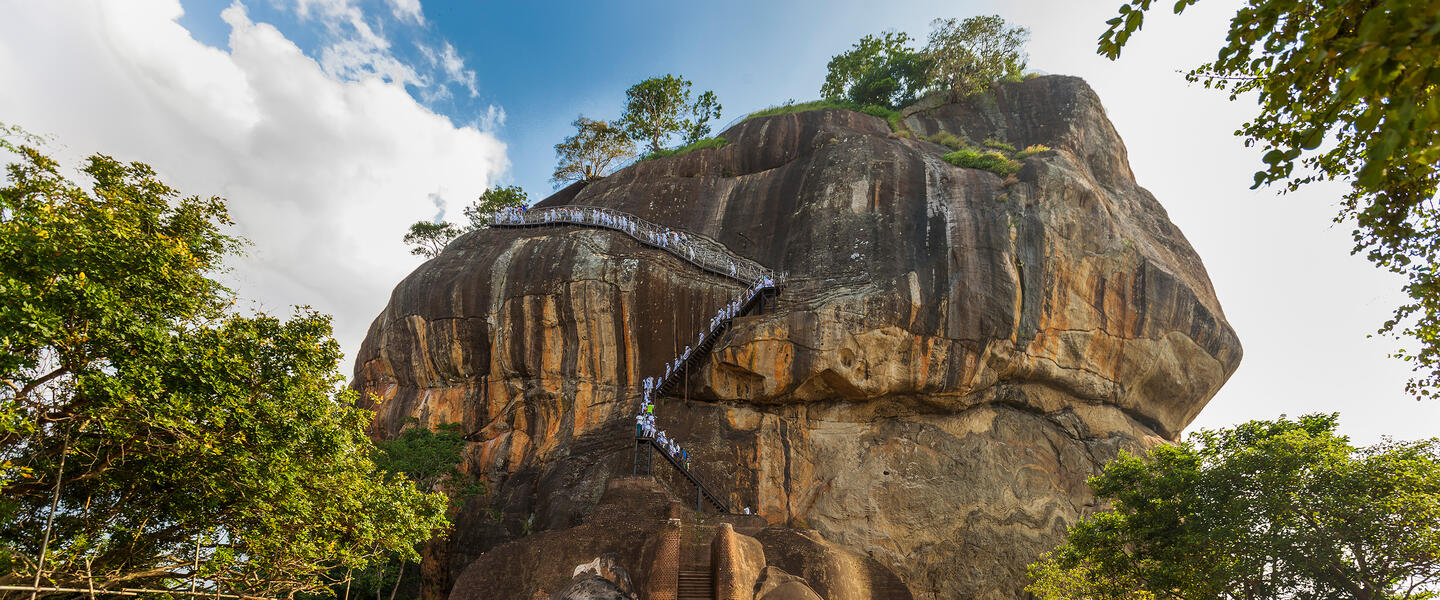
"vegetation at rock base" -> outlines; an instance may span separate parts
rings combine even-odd
[[[717,149],[728,145],[728,140],[722,136],[716,136],[709,138],[704,138],[684,146],[672,149],[664,149],[657,151],[651,151],[642,156],[639,160],[644,161],[685,154],[696,150],[707,149]]]
[[[1187,79],[1229,93],[1231,100],[1255,94],[1260,113],[1237,131],[1247,145],[1265,149],[1263,168],[1254,174],[1254,187],[1283,183],[1283,191],[1294,191],[1311,182],[1337,180],[1351,184],[1335,221],[1355,223],[1353,252],[1363,254],[1379,267],[1405,276],[1408,300],[1379,331],[1418,340],[1418,352],[1401,351],[1397,356],[1411,363],[1416,373],[1406,388],[1418,398],[1433,398],[1440,393],[1440,273],[1433,268],[1440,256],[1440,207],[1434,202],[1440,186],[1440,27],[1440,4],[1432,0],[1249,0],[1235,15],[1215,60],[1190,70]],[[1153,0],[1129,0],[1098,41],[1098,53],[1116,60],[1130,37],[1140,29]],[[1179,15],[1196,0],[1180,0],[1172,8]]]
[[[827,66],[827,77],[819,93],[829,101],[846,101],[860,105],[874,105],[896,110],[912,103],[929,91],[944,90],[954,99],[981,92],[997,81],[1019,80],[1027,63],[1023,47],[1028,40],[1028,29],[1010,26],[999,16],[978,16],[965,19],[934,19],[926,47],[917,50],[907,45],[911,38],[903,32],[884,32],[877,36],[867,35],[845,52],[832,57]]]
[[[1066,543],[1029,568],[1033,583],[1027,590],[1043,600],[1070,598],[1111,599],[1188,598],[1294,598],[1423,599],[1440,595],[1440,439],[1356,447],[1336,432],[1338,416],[1317,414],[1293,420],[1253,421],[1228,429],[1198,432],[1181,444],[1160,446],[1144,458],[1123,454],[1089,482],[1098,497],[1114,508],[1088,517],[1069,531]]]
[[[462,214],[468,219],[468,225],[461,226],[446,222],[419,221],[412,224],[402,241],[410,246],[411,254],[432,258],[436,256],[452,241],[458,236],[489,225],[489,216],[499,210],[511,207],[525,207],[528,203],[528,194],[518,186],[491,187],[483,192],[478,199],[462,209]]]
[[[452,423],[439,425],[435,430],[419,426],[413,417],[410,426],[394,439],[376,443],[375,464],[383,472],[402,475],[427,492],[444,493],[450,500],[450,513],[458,510],[466,500],[486,493],[486,484],[464,471],[462,454],[466,443],[460,425]],[[406,598],[416,597],[421,581],[419,570],[410,568],[411,560],[398,556],[385,561],[378,561],[368,568],[359,570],[337,568],[330,575],[334,582],[326,592],[307,594],[301,599],[344,598],[348,589],[357,596],[373,595],[377,598],[387,595],[392,600],[398,596]],[[429,541],[444,541],[443,535]]]
[[[659,77],[653,77],[632,85],[626,92],[627,100],[625,111],[618,121],[632,139],[647,144],[648,152],[652,154],[664,150],[673,136],[681,135],[681,145],[694,144],[710,134],[709,120],[719,117],[722,107],[713,91],[704,91],[692,103],[691,82],[683,77],[667,74]]]
[[[60,164],[33,148],[22,145],[0,193],[0,454],[0,582],[9,585],[41,585],[103,590],[122,586],[272,596],[322,589],[338,569],[363,569],[395,557],[418,560],[413,547],[445,526],[445,497],[375,467],[375,450],[364,431],[373,413],[354,408],[354,392],[342,389],[336,363],[342,358],[327,316],[302,308],[287,320],[259,313],[237,314],[232,293],[212,278],[242,242],[222,232],[230,222],[223,198],[183,197],[158,179],[150,167],[95,154],[83,166],[89,190],[61,175]]]
[[[572,124],[578,132],[555,146],[558,162],[551,180],[558,186],[580,181],[590,181],[604,177],[622,161],[635,156],[635,149],[629,133],[621,127],[602,120],[594,120],[580,115]]]

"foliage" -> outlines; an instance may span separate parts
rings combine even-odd
[[[1016,160],[1023,160],[1031,156],[1045,152],[1050,151],[1050,147],[1040,144],[1033,144],[1013,154],[1013,158]]]
[[[460,226],[447,222],[418,221],[412,224],[402,241],[411,246],[410,253],[434,259],[454,239],[468,232],[487,226],[490,215],[503,208],[512,207],[525,207],[528,203],[528,196],[524,190],[518,186],[506,186],[486,189],[479,198],[461,211],[468,221],[468,225]]]
[[[983,91],[996,81],[1021,79],[1027,60],[1023,47],[1029,37],[1028,29],[1010,26],[1000,16],[978,16],[959,21],[955,18],[934,20],[928,42],[923,52],[929,59],[928,78],[940,88],[949,91],[954,99]]]
[[[452,241],[467,230],[448,222],[439,222],[419,221],[411,225],[409,230],[403,238],[403,242],[411,246],[411,254],[432,258],[436,256]]]
[[[681,147],[672,149],[664,149],[657,151],[648,152],[638,160],[645,161],[654,159],[682,155],[696,150],[709,149],[717,149],[728,145],[728,140],[722,136],[702,139]]]
[[[1114,508],[1081,521],[1068,533],[1067,542],[1030,569],[1035,582],[1028,590],[1045,600],[1078,597],[1101,599],[1156,597],[1173,598],[1296,598],[1423,599],[1440,593],[1440,439],[1404,443],[1390,441],[1359,449],[1335,432],[1337,415],[1307,415],[1296,420],[1254,421],[1230,429],[1199,432],[1181,444],[1157,447],[1146,460],[1125,453],[1089,482],[1098,496]]]
[[[832,100],[847,100],[858,105],[873,105],[897,109],[912,103],[929,87],[928,74],[930,59],[906,45],[910,38],[906,33],[885,32],[878,37],[867,35],[845,52],[832,57],[827,65],[827,76],[820,92],[823,97]]]
[[[721,107],[713,91],[702,92],[692,104],[691,81],[667,73],[660,77],[653,77],[633,85],[626,91],[627,99],[626,109],[619,121],[632,139],[646,143],[651,154],[663,150],[674,135],[682,135],[682,144],[690,144],[705,138],[710,132],[709,120],[719,117]]]
[[[486,492],[484,482],[479,481],[461,469],[463,452],[466,442],[459,425],[454,423],[438,425],[434,431],[424,427],[413,426],[406,429],[395,439],[378,443],[375,463],[380,470],[405,476],[422,489],[429,491],[447,491],[452,501],[461,501]]]
[[[1004,176],[1012,175],[1018,172],[1022,166],[1017,162],[998,152],[983,152],[970,148],[962,148],[941,157],[948,163],[962,167],[983,169]]]
[[[984,140],[981,144],[985,147],[1004,152],[1013,154],[1018,150],[1011,144],[998,140],[992,138]]]
[[[820,110],[834,109],[849,110],[879,117],[885,119],[893,131],[900,131],[902,127],[902,112],[877,105],[862,105],[847,100],[826,99],[796,104],[792,103],[771,107],[746,115],[745,120],[756,118]]]
[[[528,195],[520,186],[507,186],[490,188],[484,191],[475,202],[463,209],[463,214],[469,222],[467,231],[487,226],[490,215],[504,208],[520,208],[528,205]]]
[[[1421,399],[1440,394],[1440,275],[1433,267],[1440,256],[1440,209],[1434,201],[1440,181],[1440,32],[1440,3],[1430,0],[1250,0],[1236,14],[1216,60],[1191,70],[1186,78],[1229,93],[1231,99],[1254,92],[1261,112],[1237,131],[1247,145],[1265,148],[1263,169],[1254,174],[1254,187],[1279,183],[1289,192],[1316,181],[1341,180],[1351,184],[1336,221],[1355,220],[1354,249],[1382,268],[1407,276],[1407,301],[1379,331],[1412,337],[1420,342],[1419,352],[1398,354],[1417,371],[1406,388]],[[1139,30],[1152,0],[1129,0],[1099,40],[1099,52],[1114,60],[1132,34]],[[1179,0],[1173,7],[1177,15],[1196,0]]]
[[[365,429],[372,413],[354,408],[354,392],[340,389],[340,348],[331,337],[329,317],[303,309],[287,321],[262,314],[243,316],[231,313],[232,295],[211,277],[240,243],[221,232],[230,221],[222,198],[181,197],[146,166],[93,155],[82,170],[93,183],[89,191],[61,176],[58,163],[31,147],[23,147],[0,194],[0,408],[3,500],[0,504],[0,583],[29,585],[44,544],[44,583],[72,587],[186,587],[195,575],[205,591],[273,596],[321,588],[333,567],[361,568],[393,556],[414,557],[413,545],[444,525],[444,497],[418,491],[412,483],[375,470]],[[46,520],[53,515],[52,535],[45,545]]]
[[[602,120],[592,120],[581,115],[572,123],[578,132],[555,146],[559,162],[551,179],[558,187],[570,182],[590,181],[604,177],[619,162],[634,156],[635,152],[629,135],[624,129]]]
[[[928,141],[956,150],[969,147],[969,142],[965,138],[956,136],[949,132],[941,131],[924,138]]]

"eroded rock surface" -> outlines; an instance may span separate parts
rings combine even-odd
[[[659,407],[657,421],[690,449],[699,474],[734,507],[752,506],[772,524],[811,527],[824,539],[875,559],[899,575],[917,598],[1019,598],[1026,566],[1094,503],[1083,481],[1122,448],[1140,449],[1177,436],[1238,366],[1242,350],[1219,305],[1200,260],[1157,201],[1134,181],[1123,147],[1094,93],[1078,78],[1050,76],[1002,86],[988,95],[909,113],[905,126],[921,136],[942,132],[1054,149],[1029,158],[1013,178],[945,164],[943,146],[893,134],[883,119],[832,109],[752,119],[723,132],[730,145],[635,165],[591,185],[569,189],[541,203],[604,206],[710,238],[787,276],[777,303],[763,314],[738,319],[703,367],[691,373],[685,397]],[[491,494],[467,506],[448,545],[430,549],[426,569],[429,594],[437,598],[476,556],[525,532],[570,528],[584,521],[611,475],[628,472],[641,377],[656,375],[740,287],[615,233],[588,228],[485,229],[462,237],[399,284],[357,358],[355,386],[380,398],[377,435],[394,435],[411,416],[426,425],[458,421],[471,435],[466,467],[491,481]]]

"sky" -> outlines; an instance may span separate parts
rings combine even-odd
[[[1232,134],[1255,111],[1254,104],[1185,83],[1181,72],[1214,57],[1239,0],[1206,0],[1176,18],[1161,6],[1116,62],[1095,55],[1095,41],[1118,4],[1111,0],[917,1],[864,2],[859,0],[714,2],[553,0],[549,2],[401,0],[0,0],[0,120],[53,138],[52,151],[70,166],[94,151],[153,165],[169,184],[189,194],[228,197],[238,233],[253,243],[225,278],[252,307],[275,313],[303,304],[335,316],[336,337],[351,358],[395,285],[420,262],[400,241],[409,223],[425,219],[460,220],[460,210],[488,186],[521,185],[535,201],[552,193],[553,150],[577,115],[608,119],[619,116],[627,86],[651,76],[674,72],[719,95],[723,124],[766,106],[817,98],[827,60],[867,34],[900,30],[923,39],[933,18],[997,14],[1030,30],[1029,65],[1037,71],[1081,76],[1096,90],[1126,144],[1137,180],[1158,198],[1203,259],[1227,317],[1245,346],[1241,366],[1190,429],[1315,412],[1341,412],[1341,429],[1359,443],[1440,436],[1440,402],[1419,403],[1403,392],[1409,367],[1389,356],[1402,342],[1371,335],[1403,300],[1401,281],[1351,254],[1350,226],[1333,222],[1342,185],[1315,185],[1288,195],[1248,188],[1260,157]]]

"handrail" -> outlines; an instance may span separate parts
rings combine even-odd
[[[751,285],[762,278],[777,279],[774,272],[737,255],[718,242],[697,234],[690,234],[648,221],[628,213],[608,208],[584,205],[503,211],[487,215],[488,227],[527,227],[566,224],[604,228],[624,233],[642,244],[663,250],[707,271]]]
[[[654,438],[641,436],[636,438],[637,443],[642,443],[657,451],[676,469],[695,485],[702,497],[710,501],[722,513],[731,513],[729,507],[709,490],[706,486],[678,461],[661,447]]]

